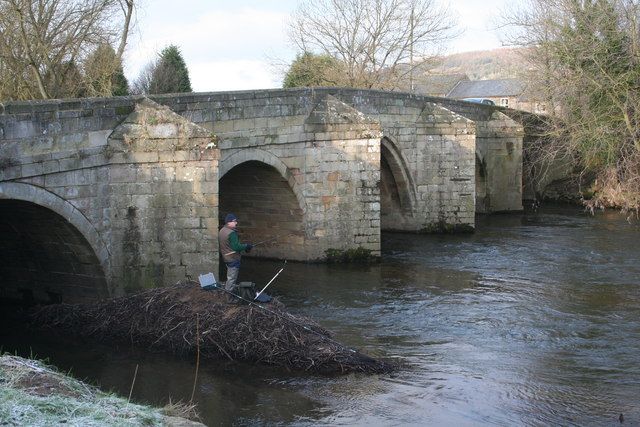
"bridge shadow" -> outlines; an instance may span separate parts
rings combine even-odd
[[[108,290],[104,272],[100,263],[91,246],[80,232],[62,216],[49,209],[30,202],[2,198],[0,202],[0,255],[0,300],[29,306],[37,303],[80,302],[108,297]]]
[[[289,259],[303,259],[305,252],[304,221],[304,213],[288,181],[274,167],[258,161],[247,161],[234,167],[221,177],[219,183],[219,223],[221,227],[224,223],[224,216],[231,211],[239,218],[238,229],[241,241],[254,243],[266,241],[257,247],[247,256],[266,258]]]

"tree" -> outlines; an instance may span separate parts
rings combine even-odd
[[[150,90],[153,73],[157,65],[157,60],[149,62],[145,65],[138,76],[133,82],[130,89],[130,93],[138,95],[143,94],[149,94]]]
[[[80,96],[86,88],[83,76],[73,71],[81,69],[88,56],[101,45],[113,43],[120,39],[118,57],[121,61],[120,47],[123,51],[133,11],[133,0],[0,0],[0,69],[4,70],[0,78],[0,99],[23,99]]]
[[[301,55],[297,55],[296,59],[293,61],[284,77],[283,84],[283,88],[304,87],[309,87],[336,86],[344,74],[343,69],[343,64],[331,56],[324,54],[317,55],[309,52],[306,52]]]
[[[540,172],[555,161],[571,161],[580,173],[595,175],[597,185],[595,198],[589,202],[593,206],[618,206],[638,210],[640,206],[640,50],[639,26],[640,6],[636,0],[531,0],[527,8],[516,10],[506,16],[506,21],[517,29],[508,41],[529,47],[531,68],[528,80],[533,90],[541,94],[552,107],[545,136],[548,143],[532,147],[531,155]]]
[[[95,49],[89,56],[85,62],[84,67],[85,92],[87,96],[119,96],[128,95],[128,83],[123,71],[122,65],[114,49],[108,44],[102,44]]]
[[[116,56],[121,63],[122,59],[126,46],[134,9],[134,0],[117,0],[118,4],[121,8],[124,19],[122,26],[121,36]]]
[[[169,93],[180,93],[192,91],[187,67],[178,47],[174,45],[170,45],[162,50],[157,62],[151,72],[151,78],[149,82],[148,93],[156,94]]]
[[[393,89],[400,87],[402,81],[411,80],[415,66],[436,55],[442,48],[444,42],[454,36],[453,29],[455,22],[447,9],[436,5],[435,0],[303,0],[294,14],[289,26],[289,38],[300,51],[328,55],[344,65],[344,72],[338,84],[351,87]]]

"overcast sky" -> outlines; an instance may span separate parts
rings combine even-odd
[[[130,39],[125,59],[125,73],[130,80],[135,79],[145,64],[152,60],[163,47],[173,43],[180,48],[189,70],[193,90],[198,92],[272,88],[281,87],[282,79],[281,72],[272,63],[290,63],[296,54],[286,38],[286,25],[291,13],[296,9],[297,0],[140,0],[136,27]],[[451,0],[449,5],[457,16],[463,35],[451,43],[448,52],[452,53],[496,48],[500,47],[499,36],[494,28],[497,15],[506,5],[521,0]]]

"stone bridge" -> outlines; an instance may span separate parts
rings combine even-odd
[[[373,255],[380,255],[381,229],[414,232],[473,230],[475,214],[522,209],[522,127],[493,107],[393,92],[324,88],[188,94],[145,97],[102,98],[0,103],[0,254],[0,298],[42,301],[76,301],[116,295],[169,283],[218,268],[217,230],[226,211],[239,215],[241,235],[244,241],[276,240],[251,252],[255,256],[307,261],[323,259],[327,250],[369,249]]]

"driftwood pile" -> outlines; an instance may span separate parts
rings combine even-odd
[[[283,304],[275,300],[268,304],[258,306],[252,304],[240,305],[228,303],[228,295],[220,290],[205,291],[195,282],[186,282],[167,287],[153,289],[131,296],[113,299],[94,304],[57,304],[39,308],[30,316],[38,327],[53,328],[72,335],[100,340],[123,341],[153,349],[169,351],[178,354],[193,354],[197,351],[205,358],[227,358],[232,360],[281,366],[289,369],[304,370],[321,373],[340,373],[355,372],[378,373],[391,371],[391,366],[350,349],[333,340],[328,332],[310,319],[290,314],[284,308]]]

